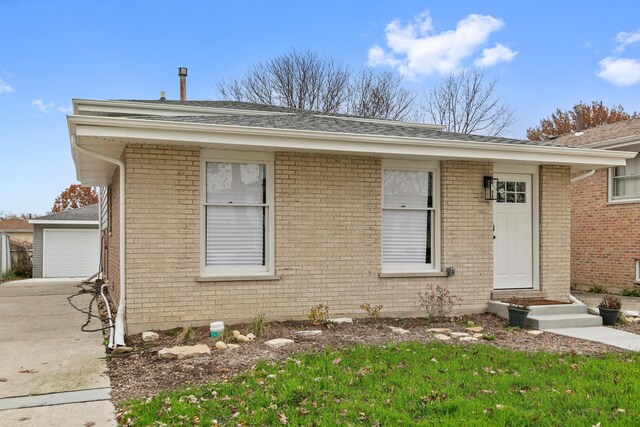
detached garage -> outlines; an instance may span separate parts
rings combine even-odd
[[[33,258],[33,278],[86,278],[98,272],[100,259],[100,241],[98,204],[87,206],[59,213],[44,216],[30,220],[34,227]]]

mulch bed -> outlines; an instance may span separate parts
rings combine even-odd
[[[352,323],[318,327],[306,321],[269,322],[269,338],[289,338],[295,340],[294,344],[274,349],[264,344],[265,339],[257,339],[234,350],[219,351],[215,349],[215,340],[210,338],[208,327],[196,328],[196,339],[180,345],[207,344],[212,350],[211,356],[180,360],[163,360],[156,355],[161,348],[176,346],[175,333],[160,332],[160,341],[144,344],[140,334],[128,337],[128,343],[135,348],[132,353],[108,356],[108,365],[112,388],[112,399],[117,403],[133,398],[143,398],[155,395],[162,391],[178,389],[213,381],[222,381],[250,368],[260,361],[281,361],[299,352],[321,351],[328,347],[334,349],[357,344],[378,344],[406,341],[430,342],[435,340],[434,334],[426,331],[431,328],[448,328],[453,332],[466,332],[466,321],[485,327],[483,333],[495,335],[495,341],[480,340],[476,343],[461,343],[452,338],[451,345],[486,345],[524,351],[543,351],[568,354],[598,355],[621,351],[607,345],[546,333],[534,337],[523,331],[506,329],[506,320],[491,314],[464,316],[464,321],[428,324],[424,319],[417,318],[403,319],[382,318],[378,319],[359,319]],[[294,332],[305,329],[322,329],[322,334],[310,337],[300,337]],[[409,334],[401,335],[391,330],[389,326],[400,327],[409,330]],[[228,325],[227,327],[245,332],[247,325]]]

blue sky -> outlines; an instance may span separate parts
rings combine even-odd
[[[500,95],[515,109],[518,122],[506,136],[524,138],[526,129],[557,108],[568,108],[581,101],[602,100],[608,105],[621,104],[629,111],[640,110],[640,3],[634,0],[598,1],[547,1],[525,2],[485,1],[294,1],[246,1],[208,2],[133,1],[121,2],[0,0],[0,212],[43,214],[51,208],[56,194],[75,181],[65,117],[73,98],[117,99],[156,99],[164,89],[170,99],[178,98],[177,66],[189,67],[188,99],[217,99],[216,82],[237,75],[254,63],[295,48],[310,49],[336,58],[354,67],[367,66],[393,68],[404,74],[406,86],[420,92],[439,82],[443,73],[484,64],[490,75],[498,78]]]

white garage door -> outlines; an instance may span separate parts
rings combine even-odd
[[[49,278],[64,277],[88,277],[99,271],[99,230],[43,229],[43,277]]]

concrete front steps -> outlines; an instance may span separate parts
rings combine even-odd
[[[542,330],[598,326],[602,326],[602,318],[599,316],[588,314],[588,307],[584,304],[574,304],[542,305],[530,306],[530,311],[526,321],[526,325],[532,328]],[[490,300],[488,306],[488,311],[508,320],[508,304],[500,301]]]

